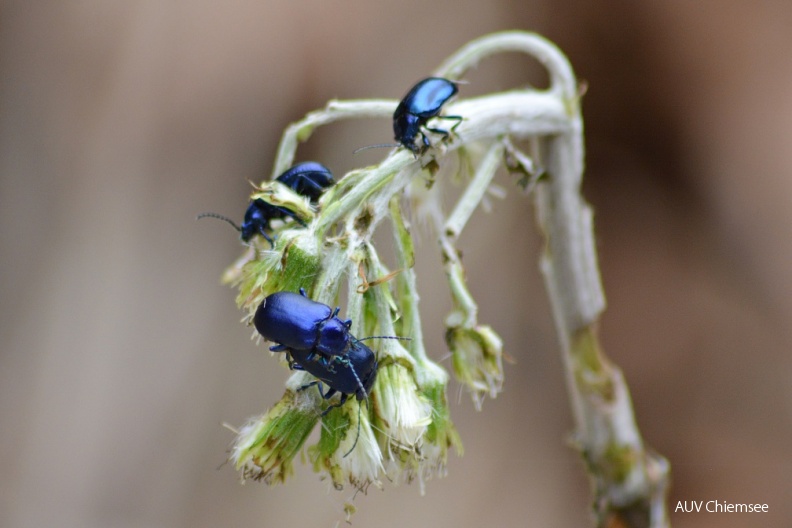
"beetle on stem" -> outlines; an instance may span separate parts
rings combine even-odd
[[[259,198],[250,202],[244,216],[243,222],[238,227],[230,218],[214,213],[202,213],[196,218],[211,217],[226,221],[240,233],[242,241],[248,243],[257,234],[261,235],[274,248],[274,240],[267,232],[271,230],[270,221],[277,219],[293,218],[297,223],[305,226],[304,222],[292,211],[287,208],[273,205]],[[316,204],[324,191],[335,183],[331,171],[318,162],[304,162],[295,165],[276,178],[277,181],[285,185],[297,193],[308,198],[312,204]]]
[[[446,140],[461,122],[463,117],[455,115],[447,116],[439,115],[443,105],[457,93],[458,89],[455,83],[447,79],[436,77],[430,77],[420,81],[406,94],[397,107],[393,117],[393,128],[396,140],[402,145],[418,156],[431,146],[424,130],[439,134]],[[435,117],[442,119],[456,120],[450,131],[427,126],[428,120]],[[415,145],[418,134],[422,137],[421,147]]]

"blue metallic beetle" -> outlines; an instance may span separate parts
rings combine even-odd
[[[276,180],[282,183],[301,195],[309,198],[312,204],[316,203],[326,189],[335,183],[332,174],[329,169],[317,162],[304,162],[295,165],[280,175]]]
[[[360,341],[354,340],[344,356],[336,356],[326,361],[316,361],[311,352],[303,350],[287,349],[290,357],[290,365],[293,369],[306,371],[318,379],[302,387],[307,388],[317,384],[320,393],[324,399],[329,399],[336,393],[340,393],[341,397],[338,403],[330,406],[322,414],[327,414],[332,408],[342,406],[352,394],[359,401],[367,399],[376,378],[378,363],[372,350]],[[327,392],[322,393],[322,382],[328,386]]]
[[[277,352],[291,350],[304,351],[312,355],[308,357],[302,357],[303,361],[307,359],[314,360],[313,355],[318,353],[325,357],[345,355],[350,347],[350,343],[357,340],[348,333],[352,320],[342,320],[337,317],[340,308],[332,309],[327,305],[312,300],[307,297],[305,290],[301,289],[299,294],[291,292],[278,292],[267,296],[257,309],[254,318],[254,324],[257,330],[265,339],[277,343],[271,350]]]
[[[455,83],[447,79],[436,77],[430,77],[420,81],[406,94],[397,107],[393,116],[393,128],[396,140],[402,145],[413,152],[417,156],[431,146],[424,129],[434,133],[442,135],[446,138],[454,131],[463,118],[459,116],[443,116],[439,115],[443,105],[457,93],[458,89]],[[436,117],[443,119],[449,119],[457,121],[450,131],[426,126],[429,119]],[[422,139],[422,146],[416,146],[416,140],[419,133]]]
[[[307,359],[321,362],[326,365],[330,365],[329,359],[347,355],[350,349],[362,341],[370,339],[386,339],[409,340],[411,338],[392,336],[371,336],[359,339],[350,334],[351,319],[343,320],[338,317],[339,307],[333,309],[329,306],[309,299],[302,287],[299,294],[287,291],[277,292],[266,297],[258,307],[254,316],[254,325],[261,336],[277,344],[269,348],[274,352],[286,352],[303,351],[311,354],[302,357],[303,361]]]
[[[213,213],[203,213],[197,218],[210,217],[217,218],[225,221],[232,225],[240,234],[243,241],[247,243],[258,233],[274,247],[274,242],[268,233],[272,220],[290,217],[300,224],[305,225],[303,221],[293,212],[287,208],[273,205],[261,199],[257,199],[250,202],[240,227],[227,217]],[[308,197],[312,204],[316,203],[326,189],[335,183],[331,171],[318,162],[303,162],[292,167],[276,178],[277,181],[287,186],[300,195]]]
[[[299,294],[288,292],[277,292],[266,297],[255,313],[254,324],[258,332],[266,339],[278,343],[269,349],[275,352],[286,352],[290,368],[309,372],[320,380],[309,385],[325,382],[330,389],[322,396],[327,399],[337,392],[342,394],[341,406],[352,393],[360,400],[365,398],[373,383],[376,374],[377,364],[374,354],[368,347],[350,333],[351,320],[342,320],[337,317],[340,308],[333,310],[327,305],[308,299],[305,290],[301,289]]]
[[[323,399],[328,400],[337,393],[341,394],[338,402],[330,405],[320,414],[324,416],[334,408],[340,407],[345,404],[350,395],[354,395],[358,401],[367,400],[376,378],[378,365],[375,355],[368,347],[358,340],[353,339],[346,355],[315,361],[313,353],[305,350],[287,349],[290,367],[296,370],[304,370],[318,379],[302,386],[299,390],[305,390],[315,385]],[[356,446],[360,435],[361,425],[361,409],[359,405],[358,412],[357,434],[353,444],[343,456],[348,456]],[[322,391],[323,382],[328,388],[327,392]]]

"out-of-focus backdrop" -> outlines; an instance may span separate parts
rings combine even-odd
[[[4,527],[100,527],[335,526],[352,491],[336,492],[303,465],[286,486],[239,485],[232,467],[223,464],[232,435],[221,423],[240,424],[279,399],[288,375],[240,323],[233,290],[219,284],[219,275],[243,250],[233,230],[218,222],[193,220],[203,210],[242,217],[252,181],[268,178],[282,128],[333,98],[399,97],[466,41],[492,31],[517,28],[539,31],[564,49],[588,91],[584,100],[588,151],[585,193],[595,208],[599,250],[609,306],[600,329],[608,354],[625,370],[644,440],[670,459],[674,477],[669,502],[710,500],[769,504],[770,514],[671,514],[675,527],[792,526],[792,127],[792,2],[507,0],[310,2],[285,0],[41,2],[7,0],[0,21],[0,424],[0,525]],[[579,457],[567,444],[572,425],[548,302],[536,267],[539,245],[529,201],[514,191],[491,215],[479,212],[461,242],[470,281],[481,305],[480,320],[497,328],[516,363],[507,365],[505,392],[480,412],[452,385],[453,415],[465,443],[464,458],[450,457],[448,478],[430,481],[422,498],[416,485],[390,486],[356,496],[355,526],[589,526],[589,487]],[[355,147],[391,140],[391,124],[384,121],[329,126],[298,151],[299,159],[320,159],[338,174],[386,154],[372,150],[352,158]],[[450,304],[442,284],[438,249],[428,236],[420,242],[418,269],[429,348],[436,359],[445,357],[441,321]],[[545,81],[537,64],[517,56],[484,62],[461,89],[461,96]]]

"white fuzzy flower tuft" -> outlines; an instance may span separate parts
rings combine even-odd
[[[382,453],[370,424],[365,403],[356,401],[355,404],[347,404],[347,414],[350,419],[350,425],[346,435],[341,442],[333,457],[334,461],[347,477],[350,483],[359,489],[364,489],[371,483],[380,484],[378,479],[380,471],[384,470],[382,463]],[[360,427],[358,427],[358,415],[360,419]]]
[[[413,449],[418,446],[426,431],[427,426],[431,423],[431,405],[419,392],[416,384],[409,370],[396,362],[379,368],[376,385],[377,395],[377,414],[381,421],[388,444],[391,448],[395,447],[399,449]]]

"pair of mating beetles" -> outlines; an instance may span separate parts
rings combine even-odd
[[[274,352],[285,352],[291,369],[306,371],[318,379],[302,386],[299,391],[316,385],[320,394],[325,401],[339,392],[340,398],[338,402],[330,405],[322,412],[322,417],[332,409],[344,405],[350,396],[354,395],[358,401],[367,399],[377,375],[378,363],[373,351],[361,341],[368,339],[410,339],[393,336],[374,336],[358,339],[350,333],[351,319],[341,320],[338,316],[340,308],[332,309],[327,305],[308,299],[305,291],[300,288],[300,294],[289,292],[277,292],[266,297],[255,313],[254,326],[265,339],[277,343],[269,349]],[[348,455],[356,446],[360,433],[361,423],[359,406],[357,433],[353,444],[344,456]],[[322,383],[327,384],[327,392],[322,391]]]
[[[376,377],[378,363],[372,350],[350,333],[351,320],[341,320],[338,316],[340,308],[332,309],[327,305],[309,299],[302,288],[299,294],[291,292],[278,292],[267,296],[255,312],[254,323],[257,331],[266,339],[276,344],[269,349],[274,352],[286,352],[290,368],[308,372],[319,380],[310,383],[302,388],[317,385],[323,398],[328,399],[338,392],[341,396],[339,402],[328,407],[323,415],[333,408],[343,405],[351,394],[360,400],[367,398]],[[328,386],[327,393],[322,392],[322,382]]]

